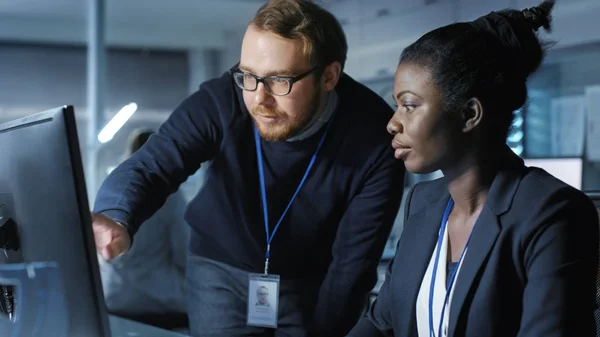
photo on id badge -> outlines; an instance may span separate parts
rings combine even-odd
[[[254,274],[250,274],[249,280],[248,297],[248,303],[247,324],[253,326],[268,327],[277,328],[279,289],[279,277],[275,275]]]

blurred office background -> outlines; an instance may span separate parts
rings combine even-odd
[[[157,129],[179,103],[205,80],[222,74],[238,61],[242,36],[247,23],[264,0],[9,0],[0,2],[0,123],[61,105],[74,105],[77,113],[79,136],[91,201],[100,183],[122,159],[129,132],[138,128]],[[579,188],[590,190],[600,189],[600,114],[600,0],[559,0],[554,12],[554,32],[543,37],[556,42],[538,73],[530,79],[529,104],[517,116],[509,144],[515,152],[537,165],[542,165]],[[339,18],[347,34],[349,50],[346,72],[371,88],[391,102],[394,70],[402,49],[428,30],[457,21],[471,20],[490,11],[507,7],[522,8],[538,4],[538,0],[321,0],[322,4]],[[98,141],[98,133],[123,107],[133,114],[110,140]],[[189,199],[201,188],[204,173],[202,169],[182,186]],[[385,255],[390,257],[403,225],[398,219]],[[426,176],[407,176],[406,191],[416,182],[440,176],[436,173]]]

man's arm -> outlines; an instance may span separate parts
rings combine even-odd
[[[387,266],[385,280],[380,289],[377,297],[373,304],[369,307],[366,315],[358,323],[346,337],[381,337],[393,335],[393,329],[391,313],[391,284],[393,283],[392,274],[395,258],[395,256]],[[408,193],[405,200],[404,215],[404,227],[406,225],[413,193],[417,185],[414,185]],[[405,237],[401,236],[397,244],[397,248],[401,245]]]
[[[330,337],[343,336],[354,326],[364,306],[368,294],[377,282],[377,268],[395,218],[398,212],[403,193],[405,169],[402,161],[395,159],[387,146],[381,153],[371,169],[360,193],[353,198],[343,217],[339,226],[333,248],[333,259],[320,290],[314,317],[315,336],[325,336]]]
[[[201,163],[212,158],[218,149],[222,136],[224,122],[220,119],[227,113],[220,113],[214,98],[205,83],[199,91],[187,98],[171,115],[155,135],[151,136],[144,146],[115,169],[103,183],[98,192],[93,212],[101,213],[126,226],[131,236],[136,232],[139,226],[162,206],[168,196],[176,190],[185,179],[199,168]]]

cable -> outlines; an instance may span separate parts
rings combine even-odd
[[[17,233],[17,226],[11,218],[0,216],[0,250],[4,250],[5,255],[7,250],[11,250],[18,251],[20,247],[19,239]],[[7,315],[9,319],[12,320],[14,316],[14,286],[8,285],[0,285],[0,313]]]
[[[0,314],[4,315],[8,315],[8,309],[5,302],[4,297],[4,286],[0,286]]]
[[[12,286],[3,286],[2,297],[6,311],[6,313],[9,317],[11,320],[14,314],[14,291]]]
[[[0,312],[3,314],[8,316],[11,321],[14,316],[14,286],[0,286]]]

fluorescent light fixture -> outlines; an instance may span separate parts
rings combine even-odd
[[[516,145],[518,146],[514,146],[510,147],[513,152],[517,155],[520,156],[523,152],[524,149],[522,145]]]
[[[131,117],[136,111],[138,107],[136,103],[130,103],[123,107],[109,122],[101,131],[98,135],[98,141],[101,143],[105,143],[111,140],[114,136]]]
[[[511,143],[515,143],[521,141],[523,137],[523,132],[519,130],[519,131],[516,132],[508,137],[507,141]]]

